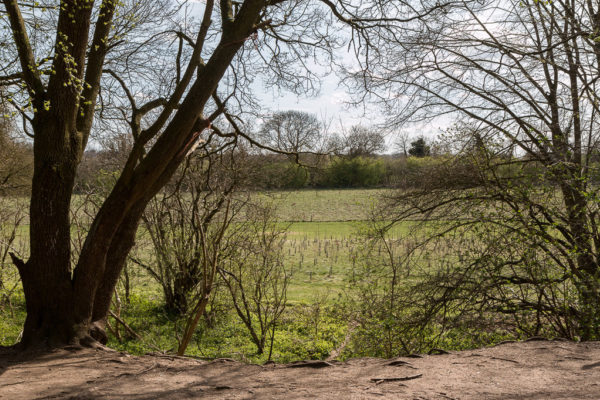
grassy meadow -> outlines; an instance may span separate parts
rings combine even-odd
[[[263,192],[252,195],[276,203],[277,223],[288,229],[281,248],[283,255],[283,267],[289,280],[285,310],[277,323],[270,359],[279,363],[305,359],[323,359],[334,355],[339,358],[376,355],[390,357],[403,351],[382,347],[382,338],[392,344],[397,339],[386,336],[390,332],[411,326],[402,322],[404,311],[390,319],[389,314],[377,315],[371,312],[385,304],[385,295],[381,286],[390,275],[386,250],[390,250],[396,258],[417,241],[412,229],[416,221],[397,224],[386,234],[387,239],[402,239],[388,241],[382,246],[380,242],[366,252],[364,231],[371,212],[387,190],[346,189]],[[135,354],[151,352],[175,353],[185,321],[166,310],[163,291],[159,283],[137,264],[130,262],[118,284],[113,309],[123,322],[109,316],[109,347]],[[268,360],[272,344],[268,342],[264,354],[258,354],[246,327],[236,313],[226,287],[221,283],[211,294],[210,302],[185,355],[208,359],[223,357],[261,363]],[[25,317],[25,303],[16,272],[5,252],[0,275],[0,345],[10,345],[17,342]],[[448,349],[468,348],[511,338],[495,331],[481,332],[468,327],[441,337],[434,331],[425,332],[424,343],[429,336]],[[428,265],[447,256],[447,249],[454,245],[451,241],[432,243],[423,249],[416,268],[402,265],[400,285],[412,284],[420,280],[418,269],[429,270]],[[19,255],[26,257],[27,217],[15,231]],[[94,212],[85,209],[85,203],[78,197],[74,202],[74,220],[84,221],[80,226],[84,226]],[[140,239],[133,251],[137,257],[149,255],[152,249],[141,227]],[[73,227],[74,248],[81,244],[86,235]],[[2,226],[4,238],[11,231],[12,221],[5,218]],[[357,306],[360,310],[363,325],[357,328]]]
[[[349,221],[358,221],[365,220],[368,216],[369,212],[375,205],[378,197],[386,193],[387,189],[327,189],[316,190],[282,191],[262,193],[260,195],[273,200],[278,206],[279,217],[282,221],[299,222],[326,222],[339,223]],[[320,224],[314,224],[312,232],[319,234]],[[336,225],[323,225],[330,228],[330,233],[335,233]],[[344,228],[347,224],[341,224],[338,228]],[[344,232],[352,232],[347,228]],[[323,234],[328,232],[322,229]]]
[[[291,276],[287,294],[287,310],[274,341],[273,359],[283,361],[306,358],[321,358],[328,355],[345,337],[347,326],[339,321],[329,321],[324,308],[334,308],[337,301],[343,297],[345,286],[354,272],[356,257],[355,253],[359,242],[357,231],[384,190],[347,189],[343,190],[319,190],[283,191],[254,194],[276,203],[278,219],[288,229],[283,250],[285,256],[284,267]],[[130,278],[130,289],[126,299],[123,281],[118,286],[122,315],[125,321],[143,340],[135,339],[120,326],[118,335],[111,335],[109,346],[137,353],[161,350],[172,351],[176,344],[175,330],[180,322],[162,310],[162,293],[159,285],[149,277],[147,273],[131,263],[128,267]],[[212,327],[200,326],[193,343],[187,350],[190,355],[201,357],[225,356],[260,362],[264,357],[253,356],[253,346],[242,324],[231,318],[227,321],[216,321]],[[9,258],[5,257],[2,268],[2,295],[0,325],[0,345],[10,345],[17,341],[25,317],[24,300]],[[27,226],[25,222],[17,231],[18,236],[26,237]],[[83,236],[74,228],[73,241],[81,240]],[[215,310],[220,307],[219,293],[212,304]],[[10,228],[11,220],[6,220],[2,229]],[[308,331],[320,324],[320,328],[311,335]],[[21,248],[20,253],[26,255],[26,249]],[[80,207],[80,202],[75,200],[76,207]]]

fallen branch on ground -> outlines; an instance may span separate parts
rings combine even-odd
[[[416,375],[408,376],[404,377],[400,377],[382,378],[371,378],[370,380],[375,383],[378,384],[385,382],[402,381],[406,381],[416,379],[422,377],[422,374],[418,374]]]

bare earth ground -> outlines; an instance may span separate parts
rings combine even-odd
[[[383,399],[600,399],[600,342],[577,343],[558,341],[527,341],[474,350],[411,358],[404,357],[391,360],[373,359],[357,359],[346,362],[311,362],[283,365],[249,365],[224,359],[207,362],[167,356],[150,356],[136,357],[113,351],[88,349],[77,351],[65,349],[35,356],[0,350],[0,399],[180,399],[191,398],[214,399]]]

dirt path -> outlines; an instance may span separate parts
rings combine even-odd
[[[182,399],[191,398],[214,399],[383,399],[600,399],[600,342],[576,343],[556,341],[531,341],[505,344],[494,347],[446,354],[389,360],[373,359],[357,359],[342,363],[332,361],[312,362],[284,365],[248,365],[228,360],[205,362],[173,357],[153,356],[136,357],[112,351],[91,350],[77,351],[61,350],[34,357],[0,350],[0,399]]]

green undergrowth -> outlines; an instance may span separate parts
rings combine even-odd
[[[14,344],[18,341],[26,316],[25,302],[22,290],[15,290],[12,294],[3,296],[0,300],[0,346],[9,346]]]
[[[343,296],[335,296],[323,291],[304,302],[289,303],[276,331],[270,360],[279,363],[287,363],[299,360],[311,360],[325,359],[333,355],[339,360],[360,357],[393,357],[406,355],[407,351],[397,343],[388,347],[385,339],[394,333],[383,323],[361,325],[349,320]],[[178,343],[176,333],[182,322],[165,312],[162,301],[140,293],[131,295],[130,305],[124,305],[121,316],[135,332],[141,336],[141,340],[129,334],[120,326],[120,341],[111,333],[108,345],[112,348],[138,355],[160,352],[175,354]],[[219,358],[231,358],[244,362],[261,364],[269,360],[270,341],[262,354],[258,354],[245,328],[231,309],[227,312],[220,312],[209,321],[202,319],[186,352],[187,356],[208,360]],[[448,330],[442,333],[434,328],[422,332],[419,340],[430,345],[415,352],[428,352],[431,348],[455,351],[492,345],[508,340],[523,339],[503,329],[485,330],[467,326]],[[114,328],[114,320],[110,317],[111,324]]]
[[[333,306],[320,306],[316,312],[314,304],[297,303],[289,305],[276,329],[271,357],[272,361],[283,363],[297,360],[325,358],[342,343],[346,334],[347,326],[335,313]],[[132,293],[129,303],[123,302],[121,317],[135,333],[140,336],[141,340],[116,323],[113,318],[109,318],[111,329],[109,347],[135,354],[163,351],[170,353],[176,352],[178,343],[177,334],[184,322],[165,311],[162,301],[142,293]],[[218,311],[207,309],[207,315],[211,317],[202,319],[186,352],[187,356],[205,359],[224,358],[232,358],[249,363],[263,363],[268,360],[270,345],[269,340],[263,354],[257,354],[255,346],[250,340],[246,329],[232,310],[219,307]],[[117,327],[119,331],[119,338],[114,334]]]

